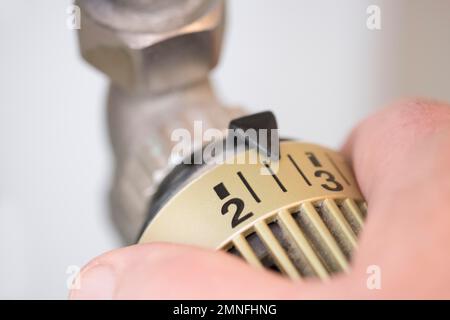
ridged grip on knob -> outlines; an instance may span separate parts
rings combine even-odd
[[[276,270],[294,279],[315,276],[325,279],[334,272],[347,271],[353,250],[357,247],[357,238],[362,228],[367,208],[352,172],[341,155],[329,149],[312,144],[284,140],[280,145],[280,159],[275,163],[224,163],[205,171],[194,179],[176,194],[161,208],[142,234],[140,242],[162,241],[188,244],[227,251],[244,259],[254,266]],[[251,149],[246,151],[247,159],[256,151]]]

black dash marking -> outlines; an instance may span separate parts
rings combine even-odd
[[[315,167],[322,167],[321,163],[319,161],[315,155],[315,154],[311,152],[307,152],[305,153],[311,162]]]
[[[267,168],[269,172],[272,176],[280,188],[283,192],[287,192],[287,190],[281,182],[277,176],[273,171],[269,165],[270,164],[264,163],[265,167]]]
[[[221,200],[222,200],[229,196],[230,194],[227,189],[223,183],[220,183],[213,188],[216,193]]]
[[[308,186],[312,186],[311,182],[310,182],[306,176],[295,161],[289,153],[288,155],[287,155],[289,159],[293,165],[302,177],[307,184]]]
[[[250,185],[246,179],[243,175],[242,172],[238,171],[237,174],[249,192],[257,203],[260,203],[261,201],[260,199]]]
[[[342,172],[331,157],[326,153],[325,154],[327,158],[330,162],[334,168],[338,173],[341,177],[346,183],[349,187],[351,185],[349,181]]]

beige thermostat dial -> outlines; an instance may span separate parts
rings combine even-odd
[[[242,258],[257,268],[268,268],[282,273],[293,279],[315,276],[325,279],[332,273],[348,270],[352,252],[357,247],[357,239],[362,227],[367,208],[351,169],[340,154],[332,150],[313,144],[289,140],[280,142],[276,161],[259,163],[241,163],[235,162],[209,166],[189,174],[175,174],[173,180],[182,181],[181,185],[156,204],[150,219],[138,242],[167,242],[187,244],[226,251]],[[248,121],[254,125],[256,118],[259,130],[273,116],[270,112],[238,119],[240,124]],[[248,160],[259,152],[258,148],[248,148],[244,151]]]

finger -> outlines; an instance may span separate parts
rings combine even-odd
[[[448,213],[450,206],[450,106],[440,103],[421,100],[413,100],[399,103],[384,110],[362,122],[354,131],[344,149],[353,164],[354,171],[361,188],[368,202],[369,210],[367,219],[354,260],[354,283],[365,284],[368,268],[375,266],[383,272],[383,289],[384,297],[428,297],[448,295],[450,291],[441,284],[446,282],[450,260],[448,256],[448,227],[450,220]],[[362,290],[361,294],[373,293]]]
[[[73,290],[69,296],[73,299],[219,299],[285,299],[294,297],[295,285],[291,282],[271,272],[255,269],[229,254],[185,246],[166,244],[143,244],[113,251],[97,258],[86,266],[80,274],[80,290]]]
[[[355,297],[357,290],[353,288],[348,278],[340,277],[327,283],[322,283],[314,279],[306,281],[292,281],[273,272],[254,268],[237,258],[223,252],[217,252],[183,245],[167,244],[142,244],[112,251],[93,260],[82,271],[77,281],[80,285],[80,289],[71,291],[69,297],[73,299],[236,299],[330,299]]]
[[[416,99],[403,101],[390,106],[361,122],[353,131],[343,149],[344,152],[351,161],[359,184],[366,198],[370,198],[374,191],[380,191],[380,186],[389,185],[386,181],[391,182],[401,181],[398,175],[398,169],[408,168],[414,165],[413,161],[418,155],[420,159],[424,156],[432,157],[435,155],[428,152],[422,155],[418,154],[417,146],[429,144],[440,136],[439,132],[446,131],[450,126],[450,106],[439,102]],[[442,152],[447,150],[439,150],[439,156],[446,156]]]

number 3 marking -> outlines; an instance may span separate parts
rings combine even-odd
[[[326,176],[326,181],[333,185],[330,186],[329,184],[321,184],[322,187],[327,190],[335,192],[341,191],[344,189],[342,185],[337,181],[336,180],[335,176],[328,172],[328,171],[323,170],[319,170],[315,172],[315,176],[318,177]]]

